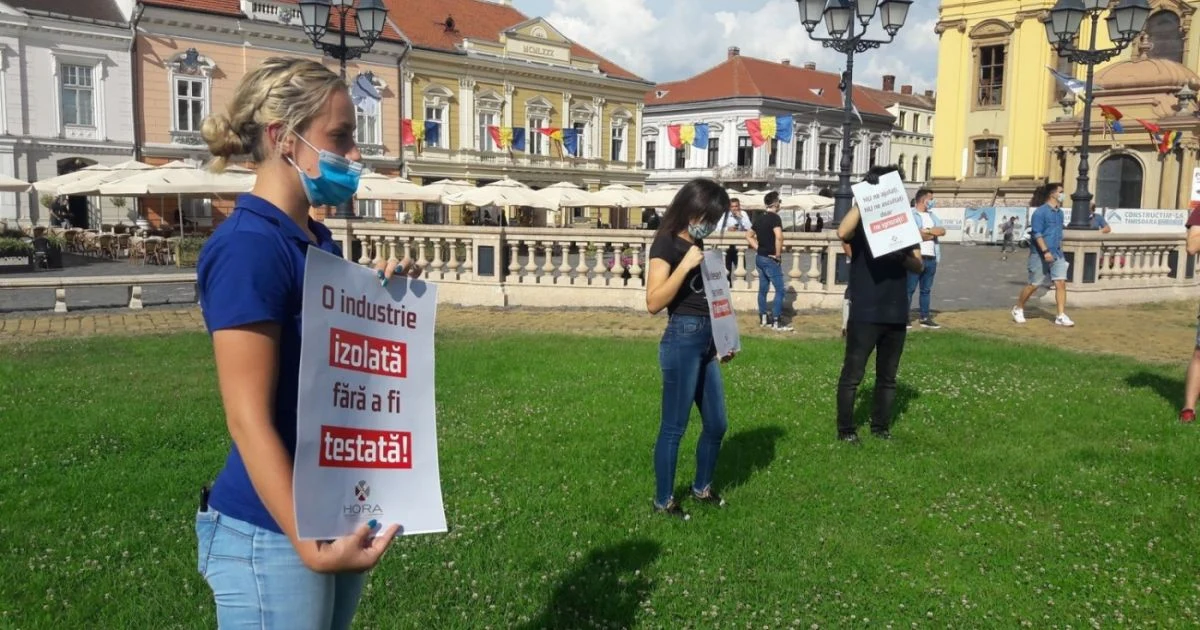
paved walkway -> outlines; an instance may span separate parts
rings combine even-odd
[[[156,332],[168,333],[203,330],[203,322],[198,308],[176,310],[152,309],[137,312],[131,311],[56,315],[52,313],[29,314],[23,317],[0,318],[0,343],[33,340],[41,338],[78,337],[97,335],[115,335],[146,334]]]

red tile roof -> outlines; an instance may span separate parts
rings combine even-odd
[[[383,0],[388,8],[388,21],[382,39],[402,42],[403,37],[393,29],[393,24],[410,40],[414,47],[452,52],[459,52],[459,46],[465,38],[497,42],[501,33],[531,19],[513,7],[486,0]],[[143,4],[232,16],[242,16],[240,0],[143,0]],[[642,81],[640,77],[603,58],[582,45],[572,44],[572,55],[597,62],[601,71],[612,77]],[[454,17],[454,31],[447,31],[445,24],[447,17]],[[270,0],[295,5],[299,0]],[[354,22],[350,21],[348,30],[356,29]]]
[[[240,17],[242,13],[239,0],[141,0],[143,5],[172,8],[207,13]]]
[[[839,109],[843,106],[839,88],[840,74],[825,72],[739,55],[729,57],[720,64],[688,79],[660,84],[645,94],[645,106],[701,102],[740,97],[760,97]],[[890,116],[885,107],[869,96],[856,89],[854,95],[854,101],[860,113]],[[656,94],[665,92],[661,98]]]
[[[861,86],[856,86],[856,90],[862,89],[875,100],[885,107],[889,107],[894,104],[899,103],[908,107],[934,110],[936,103],[936,99],[927,97],[923,94],[904,94],[901,92],[881,90],[874,88],[865,88]]]

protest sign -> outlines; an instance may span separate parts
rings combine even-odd
[[[305,270],[296,444],[293,479],[298,535],[301,539],[332,539],[352,533],[357,526],[374,519],[384,528],[399,523],[404,534],[446,532],[438,459],[434,381],[434,335],[438,287],[423,281],[394,276],[387,288],[381,287],[376,272],[315,248],[309,248]]]
[[[920,243],[921,237],[913,219],[906,190],[898,173],[892,172],[880,177],[878,186],[863,182],[852,186],[861,217],[861,229],[865,230],[865,234],[872,256],[877,257],[905,248],[910,248]]]
[[[701,263],[701,274],[710,312],[712,333],[718,356],[724,357],[741,350],[740,337],[735,314],[732,307],[731,294],[724,262],[724,254],[716,250],[706,250]]]

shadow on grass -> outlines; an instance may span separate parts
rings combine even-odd
[[[1183,379],[1172,378],[1151,372],[1139,371],[1139,372],[1126,376],[1124,380],[1129,387],[1136,388],[1151,389],[1163,400],[1172,405],[1180,404],[1184,394],[1185,384]]]
[[[718,459],[718,465],[714,480],[715,487],[723,490],[740,486],[746,483],[755,473],[768,467],[776,457],[776,443],[787,433],[779,426],[767,426],[739,432],[724,439]]]
[[[654,587],[645,574],[647,568],[661,555],[661,545],[653,541],[640,539],[627,541],[593,550],[558,584],[546,609],[538,618],[524,626],[523,630],[594,627],[611,628],[627,628],[633,626],[639,609]]]
[[[874,409],[874,381],[867,387],[865,382],[860,386],[856,396],[855,407],[855,425],[860,428],[870,423],[870,419]],[[898,381],[893,406],[892,427],[902,421],[912,402],[919,398],[920,394],[917,390],[903,382]]]

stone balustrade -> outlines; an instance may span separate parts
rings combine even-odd
[[[358,222],[329,218],[326,223],[342,246],[346,258],[368,266],[381,260],[410,258],[426,269],[429,279],[439,283],[443,301],[460,305],[615,308],[644,309],[647,259],[654,232],[643,230],[618,230],[460,226],[433,226]],[[836,285],[832,266],[826,263],[841,254],[841,245],[830,232],[788,234],[785,238],[784,266],[789,306],[796,309],[839,307],[844,287]],[[756,310],[758,276],[743,233],[710,237],[705,243],[723,252],[731,245],[737,246],[738,255],[732,281],[735,308]]]
[[[1068,272],[1068,303],[1084,306],[1194,298],[1200,281],[1196,274],[1197,256],[1187,255],[1183,234],[1108,234],[1068,231],[1062,248],[1070,265]],[[1052,302],[1053,294],[1043,298]]]

